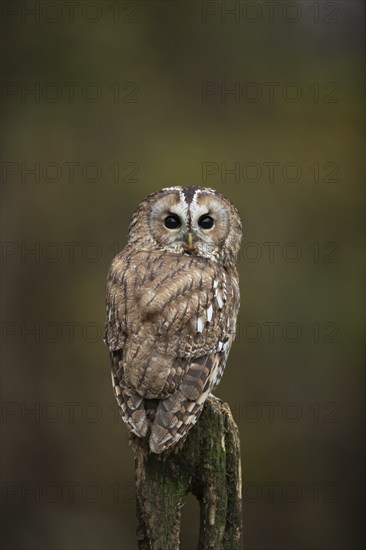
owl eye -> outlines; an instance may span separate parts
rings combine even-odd
[[[181,226],[181,221],[179,217],[179,216],[172,214],[165,218],[164,223],[165,227],[169,229],[175,229]]]
[[[203,229],[209,229],[213,227],[214,223],[214,221],[212,217],[208,215],[203,215],[199,218],[198,222],[199,226]]]

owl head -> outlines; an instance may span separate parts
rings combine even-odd
[[[213,189],[201,187],[172,187],[163,189],[148,196],[139,206],[132,218],[129,228],[129,244],[144,250],[165,250],[178,254],[185,254],[196,255],[220,261],[224,265],[234,265],[237,260],[242,234],[242,227],[239,213],[233,204],[225,197]]]

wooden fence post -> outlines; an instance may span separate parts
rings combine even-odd
[[[179,549],[180,517],[185,495],[190,492],[196,496],[200,505],[200,532],[196,547],[200,550],[242,550],[242,513],[240,443],[238,430],[231,413],[229,406],[213,396],[209,396],[197,424],[190,430],[185,441],[174,448],[159,455],[148,452],[144,443],[136,437],[131,438],[135,456],[135,466],[138,527],[137,529],[139,550],[174,550]]]

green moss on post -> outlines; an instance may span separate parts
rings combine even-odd
[[[213,549],[218,550],[238,550],[242,548],[242,510],[241,485],[240,444],[238,430],[228,405],[210,395],[197,423],[190,431],[185,441],[170,451],[157,455],[148,453],[143,443],[137,438],[132,439],[135,459],[138,530],[139,550],[174,550],[179,548],[180,515],[185,495],[190,492],[196,496],[200,504],[200,531],[198,545],[199,550]]]

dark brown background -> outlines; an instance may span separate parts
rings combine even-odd
[[[239,265],[242,295],[238,337],[217,395],[229,402],[239,425],[243,452],[245,545],[246,550],[354,550],[363,548],[363,383],[362,359],[363,317],[363,154],[364,150],[363,13],[362,2],[224,2],[109,2],[78,2],[74,14],[64,2],[4,2],[2,16],[5,21],[2,98],[2,139],[4,213],[2,258],[5,283],[2,317],[3,367],[2,451],[3,547],[7,550],[111,550],[136,548],[133,461],[125,427],[117,417],[111,387],[107,351],[100,338],[104,319],[104,280],[116,247],[124,245],[130,214],[147,193],[169,185],[209,185],[225,193],[240,209],[246,234]],[[184,509],[182,549],[195,548],[198,509],[191,498]],[[202,96],[205,85],[213,93]],[[237,95],[224,94],[236,87]],[[236,162],[237,175],[229,174]],[[74,180],[69,163],[75,163]],[[40,174],[27,173],[33,166]]]

